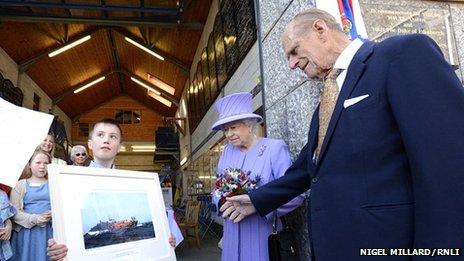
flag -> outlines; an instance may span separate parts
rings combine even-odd
[[[316,7],[323,10],[328,12],[335,17],[336,20],[340,25],[342,29],[351,39],[360,38],[367,39],[368,37],[358,0],[316,0]]]

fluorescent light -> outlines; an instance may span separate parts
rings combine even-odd
[[[210,176],[198,176],[199,179],[212,179],[212,177]]]
[[[165,105],[169,107],[171,107],[172,103],[173,102],[171,102],[158,94],[154,93],[150,91],[147,91],[147,94],[151,97],[157,100]]]
[[[49,57],[53,57],[59,54],[76,46],[92,38],[90,37],[92,36],[88,35],[84,37],[65,46],[59,49],[48,54]]]
[[[79,88],[74,91],[75,94],[80,92],[86,89],[99,82],[103,81],[103,80],[107,77],[103,76],[99,78]]]
[[[132,148],[132,152],[154,152],[156,148],[156,146],[154,145],[132,145],[131,148]]]
[[[156,150],[154,149],[133,149],[132,152],[153,152]]]
[[[141,49],[157,58],[163,61],[164,61],[164,57],[163,57],[160,55],[151,50],[144,46],[131,39],[127,37],[125,37],[125,40]]]
[[[185,164],[187,161],[187,157],[185,157],[181,160],[180,164],[181,166]]]
[[[160,92],[157,91],[151,87],[144,83],[140,81],[133,77],[131,77],[131,80],[135,82],[141,86],[147,89],[148,90],[153,92],[157,94],[158,95],[160,95]]]
[[[174,95],[175,91],[175,88],[165,83],[156,77],[148,73],[148,77],[147,75],[149,82],[150,82],[158,87],[172,95]]]
[[[156,149],[156,146],[154,145],[132,145],[132,147],[131,145],[132,149]]]
[[[126,147],[123,145],[121,145],[119,152],[126,152]]]

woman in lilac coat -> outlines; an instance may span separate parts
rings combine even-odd
[[[218,163],[217,176],[221,175],[229,168],[237,168],[249,173],[249,178],[255,180],[259,177],[258,187],[282,176],[291,164],[291,160],[286,144],[281,140],[265,138],[259,138],[255,133],[258,122],[262,120],[261,116],[252,113],[252,95],[248,93],[238,93],[224,97],[217,101],[215,105],[219,113],[219,120],[212,126],[213,130],[222,130],[229,144],[225,146]],[[299,196],[263,218],[256,213],[239,223],[233,223],[228,219],[224,219],[224,233],[222,251],[222,261],[268,261],[268,237],[272,232],[274,215],[281,216],[291,211],[300,205],[305,197]],[[213,191],[213,201],[217,204],[221,202],[219,194]]]

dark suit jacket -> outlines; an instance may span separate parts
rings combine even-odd
[[[362,45],[351,62],[335,108],[317,166],[311,159],[317,145],[318,109],[314,114],[310,129],[308,141],[293,166],[287,171],[285,176],[250,193],[251,200],[260,214],[264,215],[310,188],[309,221],[311,238],[316,261],[359,260],[381,260],[377,257],[360,256],[360,248],[455,248],[464,246],[464,88],[434,42],[428,37],[423,35],[394,36],[378,44],[367,42]],[[347,99],[366,94],[370,96],[345,110],[342,103]],[[389,258],[395,260],[421,260],[425,257],[402,256]],[[449,256],[440,260],[450,260]]]

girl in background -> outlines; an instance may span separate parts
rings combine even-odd
[[[15,209],[10,202],[6,193],[2,190],[0,190],[0,261],[5,261],[11,258],[13,254],[10,243],[10,238],[12,230],[12,223],[9,219],[16,213]]]
[[[52,158],[51,163],[58,164],[66,165],[66,163],[64,160],[57,158],[54,157],[55,147],[55,139],[53,133],[50,132],[44,139],[39,146],[39,148],[51,155]]]
[[[27,165],[22,178],[11,192],[11,202],[18,212],[13,216],[14,230],[11,242],[13,251],[13,256],[12,260],[25,261],[31,260],[40,261],[44,261],[48,260],[46,252],[47,244],[47,240],[52,238],[51,211],[47,173],[47,166],[51,161],[51,156],[45,151],[37,148]]]

